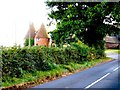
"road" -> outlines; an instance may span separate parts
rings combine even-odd
[[[32,89],[35,88],[49,88],[49,89],[51,88],[56,90],[57,88],[57,90],[61,88],[65,89],[65,90],[70,88],[74,90],[75,88],[84,89],[88,90],[93,89],[91,90],[98,88],[104,90],[102,89],[107,90],[105,89],[110,90],[120,90],[120,72],[119,74],[120,66],[120,59],[119,61],[120,54],[119,57],[115,54],[110,54],[107,56],[109,56],[115,59],[116,60],[113,60],[109,62],[101,64],[98,65],[89,69],[73,74],[69,76],[64,77],[50,82],[33,87]]]

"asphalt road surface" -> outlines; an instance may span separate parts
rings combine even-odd
[[[81,72],[76,73],[69,76],[64,77],[53,81],[48,82],[44,84],[39,85],[34,87],[32,87],[32,89],[35,88],[40,88],[38,89],[43,88],[41,89],[46,88],[46,89],[48,88],[53,90],[54,89],[56,90],[61,89],[61,88],[66,90],[71,88],[71,89],[75,90],[76,89],[80,90],[81,89],[91,90],[95,89],[96,90],[96,89],[109,90],[120,90],[120,61],[119,59],[120,55],[113,54],[109,54],[108,56],[114,58],[114,60],[106,63],[100,64],[92,68],[85,70]]]

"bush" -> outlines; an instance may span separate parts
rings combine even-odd
[[[97,52],[94,48],[90,48],[87,46],[83,44],[75,44],[75,43],[70,46],[65,48],[51,47],[51,48],[40,46],[34,46],[30,48],[26,47],[22,48],[18,47],[2,48],[2,73],[3,81],[7,79],[7,77],[14,77],[18,78],[23,76],[26,72],[32,73],[36,71],[42,71],[51,70],[59,66],[59,64],[66,64],[66,65],[70,63],[70,62],[79,63],[86,61],[88,61],[97,57]]]

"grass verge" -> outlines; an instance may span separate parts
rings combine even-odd
[[[104,63],[112,60],[113,59],[107,57],[105,58],[92,60],[88,62],[84,62],[80,64],[76,63],[70,63],[67,65],[62,65],[62,64],[57,66],[55,69],[48,71],[36,71],[33,73],[28,73],[24,74],[24,77],[20,78],[13,78],[7,77],[11,79],[8,80],[10,81],[2,82],[3,90],[14,89],[25,88],[23,89],[28,88],[29,88],[33,86],[37,86],[36,85],[51,81],[62,77],[67,76],[74,73],[79,72],[94,66],[100,64],[100,63]]]
[[[108,49],[104,52],[109,53],[116,53],[120,54],[120,49]]]

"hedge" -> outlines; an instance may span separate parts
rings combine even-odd
[[[69,64],[70,62],[81,63],[85,61],[88,61],[96,58],[97,57],[96,50],[92,49],[94,48],[89,48],[89,47],[83,44],[73,44],[70,46],[65,48],[51,47],[51,48],[39,46],[34,46],[30,48],[26,47],[22,48],[18,47],[2,48],[2,78],[3,82],[9,78],[10,77],[14,77],[19,78],[23,76],[26,72],[32,73],[36,71],[44,71],[53,69],[57,67],[58,67],[59,64]]]

